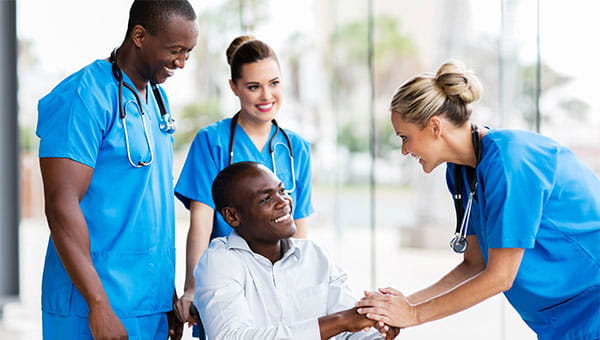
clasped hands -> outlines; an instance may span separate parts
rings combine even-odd
[[[390,338],[388,330],[385,339],[393,339],[399,333],[400,329],[417,324],[416,309],[401,292],[389,287],[387,288],[381,288],[376,291],[364,291],[365,296],[356,303],[357,312],[364,315],[370,319],[376,321],[377,329],[383,334],[382,329],[388,328],[391,329],[398,329],[394,336]]]

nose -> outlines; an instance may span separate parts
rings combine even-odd
[[[271,99],[271,90],[267,87],[262,87],[261,96],[261,100],[266,100]]]
[[[407,156],[409,152],[405,142],[402,142],[401,150],[403,155]]]
[[[291,204],[291,200],[289,195],[288,195],[287,191],[286,191],[282,193],[278,193],[275,195],[276,203],[276,207],[280,209],[286,206]]]

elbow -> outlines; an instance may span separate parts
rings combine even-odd
[[[502,280],[499,285],[499,292],[502,293],[503,293],[511,289],[513,284],[514,280]]]
[[[494,274],[493,285],[497,293],[503,293],[511,289],[513,285],[515,277],[514,276],[509,274],[510,273],[499,273],[495,275]]]
[[[511,289],[513,285],[514,281],[514,278],[510,278],[506,277],[508,278],[501,279],[499,283],[499,292],[502,293],[507,291]]]

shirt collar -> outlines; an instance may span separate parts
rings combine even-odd
[[[238,249],[250,252],[254,255],[258,255],[253,252],[250,248],[245,239],[240,236],[235,230],[232,230],[227,237],[227,249]],[[286,260],[288,258],[293,255],[299,259],[301,255],[301,250],[297,243],[297,241],[292,238],[282,239],[283,254],[284,253],[280,261]]]

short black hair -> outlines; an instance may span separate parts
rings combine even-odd
[[[256,162],[246,161],[231,164],[220,171],[215,178],[212,185],[212,194],[215,205],[215,209],[220,213],[223,208],[230,206],[232,206],[234,197],[237,189],[239,177],[251,169],[259,167],[261,164]]]
[[[129,12],[129,18],[126,37],[129,37],[133,29],[136,25],[140,25],[150,32],[151,34],[155,34],[165,29],[168,20],[175,15],[183,17],[188,20],[192,21],[197,19],[196,13],[190,3],[186,0],[135,0],[132,5]]]

